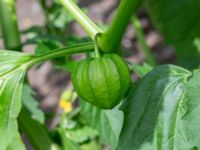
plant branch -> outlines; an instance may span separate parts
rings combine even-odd
[[[109,53],[114,52],[116,52],[119,47],[124,34],[127,26],[128,25],[132,15],[140,5],[142,1],[143,0],[121,0],[120,4],[117,10],[113,20],[111,24],[107,30],[99,37],[98,43],[100,48],[104,51]]]
[[[150,65],[155,66],[156,64],[156,62],[153,55],[152,54],[152,53],[146,42],[145,38],[141,24],[140,20],[134,15],[133,15],[132,19],[132,23],[135,30],[136,36],[136,37],[138,40],[140,44],[145,56],[147,60]]]
[[[51,59],[61,57],[67,54],[72,54],[81,53],[85,52],[94,51],[95,44],[93,43],[95,42],[89,42],[85,43],[77,44],[76,45],[65,48],[61,48],[53,51],[50,53],[39,56],[37,56],[30,61],[26,64],[27,68],[30,67],[35,64]]]
[[[87,15],[85,15],[83,11],[71,0],[60,0],[63,5],[71,14],[75,19],[84,29],[90,37],[94,40],[95,40],[95,37],[97,33],[101,33],[102,31],[99,27],[90,20]]]

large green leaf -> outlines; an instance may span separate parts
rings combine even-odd
[[[186,83],[187,79],[191,74],[190,72],[182,68],[170,65],[164,65],[159,67],[158,67],[144,77],[130,93],[123,107],[124,114],[125,116],[123,128],[121,133],[119,142],[118,146],[118,150],[184,150],[191,150],[188,148],[192,148],[195,146],[190,142],[193,140],[198,140],[190,136],[190,130],[182,117],[184,116],[187,110],[186,105],[187,100],[185,97],[184,87]]]
[[[117,145],[119,136],[121,129],[123,121],[123,113],[117,109],[119,108],[117,107],[111,110],[101,110],[97,108],[82,100],[81,103],[81,112],[82,114],[89,124],[91,126],[97,130],[98,132],[99,130],[100,137],[103,142],[104,143],[109,145],[112,150],[115,150]]]
[[[200,32],[199,28],[200,24],[200,0],[146,0],[147,2],[147,7],[151,18],[155,26],[163,33],[165,38],[167,42],[168,43],[175,47],[179,60],[179,64],[189,67],[193,67],[199,65],[200,61],[200,43],[199,45],[200,37]]]
[[[2,51],[4,50],[0,51],[0,149],[3,150],[10,144],[12,140],[17,134],[18,130],[17,129],[17,123],[16,119],[20,111],[21,106],[22,90],[23,82],[27,67],[23,64],[25,63],[31,59],[31,56],[27,54],[20,53],[8,51]]]
[[[37,150],[49,150],[53,149],[53,143],[49,135],[47,127],[43,124],[42,124],[36,120],[32,118],[32,114],[26,109],[23,107],[18,118],[19,127],[21,131],[25,134],[28,139],[33,147]]]

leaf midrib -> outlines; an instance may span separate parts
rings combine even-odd
[[[176,136],[175,132],[177,131],[177,127],[178,117],[180,109],[180,106],[183,100],[183,98],[182,98],[184,94],[183,95],[183,90],[182,93],[181,93],[177,107],[176,116],[174,126],[174,133],[173,131],[174,135],[173,141],[172,150],[175,150],[175,146]]]
[[[0,74],[0,79],[3,79],[7,77],[5,76],[8,76],[13,73],[18,71],[18,69],[22,71],[23,71],[27,68],[25,68],[21,66],[26,66],[26,64],[22,64],[20,65],[19,65],[10,70],[6,72],[1,75]]]
[[[163,95],[162,94],[162,98],[169,89],[171,87],[177,83],[178,82],[184,79],[181,79],[183,78],[179,79],[175,81],[171,84],[169,86],[165,91]],[[158,145],[156,138],[157,140],[157,134],[155,137],[156,142],[154,143],[157,143],[156,146]],[[160,148],[157,147],[157,148],[158,150],[162,150],[162,147],[158,147]],[[174,121],[175,123],[174,124],[174,128],[176,125],[176,121]],[[177,107],[179,105],[178,103]],[[174,141],[172,142],[174,143]],[[174,144],[173,145],[174,148]],[[177,117],[176,116],[176,118],[177,118]],[[175,132],[175,129],[174,130]],[[156,131],[157,131],[157,130],[156,129]],[[173,131],[173,133],[174,133],[174,132]],[[160,144],[159,143],[159,145],[160,145]],[[162,145],[161,144],[161,146],[162,146]],[[174,150],[174,149],[173,148],[173,150]]]

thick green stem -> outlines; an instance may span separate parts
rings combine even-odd
[[[127,26],[128,25],[132,15],[140,5],[140,3],[143,1],[141,0],[121,0],[120,4],[117,10],[113,20],[110,26],[109,27],[106,31],[106,32],[101,35],[98,42],[100,48],[104,51],[108,53],[116,52],[119,47],[124,34]]]
[[[135,31],[136,37],[137,38],[139,43],[140,43],[142,49],[147,60],[150,65],[155,66],[156,64],[156,62],[153,55],[152,55],[151,51],[146,42],[142,27],[139,19],[134,15],[132,18],[132,23],[134,27]]]
[[[93,43],[95,42],[86,42],[88,43],[76,44],[76,45],[65,48],[61,48],[51,52],[52,53],[41,55],[42,56],[37,56],[26,64],[24,64],[28,67],[30,67],[35,64],[48,60],[64,56],[64,55],[71,54],[81,53],[85,52],[94,51],[95,44]]]
[[[15,0],[0,0],[0,21],[2,29],[3,38],[4,42],[4,46],[6,49],[13,50],[20,50],[21,43],[20,42],[20,35],[18,29],[17,18],[15,8]]]
[[[93,23],[83,12],[72,0],[60,0],[63,5],[71,14],[75,19],[84,29],[90,37],[94,40],[95,40],[95,37],[97,33],[101,33],[102,32],[100,28]]]

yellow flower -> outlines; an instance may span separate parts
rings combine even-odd
[[[59,107],[65,111],[66,112],[71,112],[73,108],[72,107],[72,103],[69,101],[64,100],[66,99],[61,99],[59,103]]]

